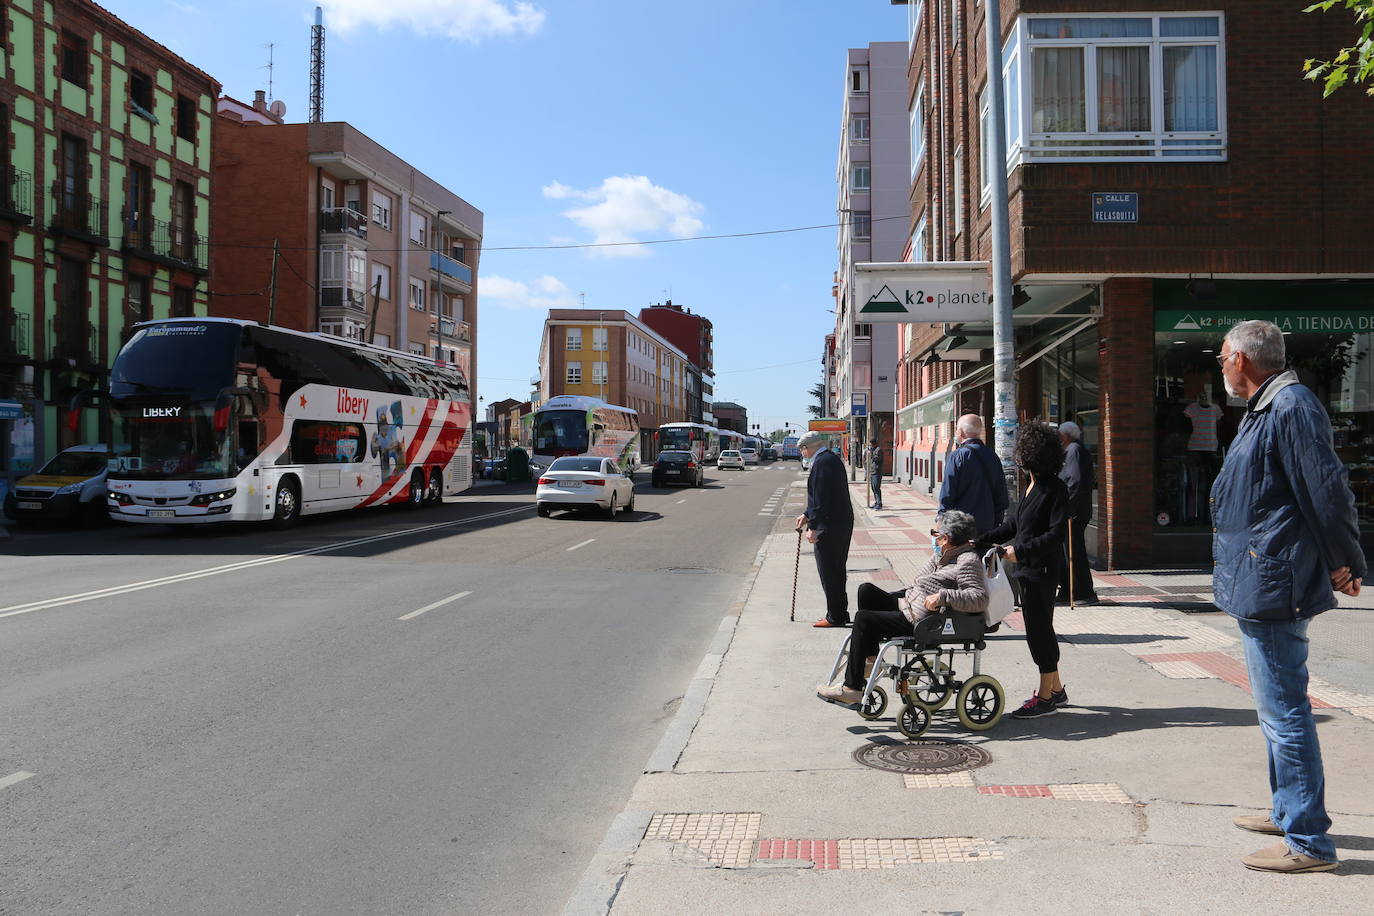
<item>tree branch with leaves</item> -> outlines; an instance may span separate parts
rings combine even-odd
[[[1330,60],[1306,59],[1303,65],[1306,80],[1323,81],[1323,98],[1327,97],[1349,82],[1369,82],[1366,93],[1374,97],[1374,0],[1323,0],[1305,8],[1304,12],[1327,12],[1337,5],[1354,12],[1359,37],[1353,45],[1342,49]]]
[[[823,384],[818,382],[809,389],[808,393],[816,402],[806,406],[807,412],[813,416],[818,417],[824,416],[825,400],[825,389]]]

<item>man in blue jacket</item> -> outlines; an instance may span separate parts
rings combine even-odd
[[[1272,801],[1270,814],[1238,816],[1234,823],[1243,829],[1283,837],[1284,841],[1242,859],[1248,868],[1284,874],[1331,870],[1338,864],[1324,799],[1324,771],[1307,687],[1308,625],[1312,617],[1337,605],[1334,591],[1358,596],[1366,569],[1347,472],[1333,449],[1330,421],[1320,401],[1285,368],[1285,346],[1281,330],[1271,322],[1242,321],[1227,334],[1218,358],[1228,394],[1248,400],[1247,410],[1211,490],[1215,603],[1238,621],[1250,683],[1267,747]]]
[[[799,448],[804,459],[811,462],[807,486],[808,499],[805,513],[796,519],[797,530],[807,529],[806,539],[813,545],[818,573],[826,600],[826,615],[814,623],[814,627],[844,627],[850,623],[846,585],[846,567],[854,523],[853,509],[843,460],[824,445],[823,436],[813,431],[801,437]]]
[[[982,419],[975,414],[960,416],[956,425],[957,448],[947,457],[939,499],[938,515],[950,510],[959,510],[972,514],[980,532],[990,530],[1001,523],[1009,504],[1007,488],[1002,466],[994,452],[984,444],[982,437],[984,428]]]

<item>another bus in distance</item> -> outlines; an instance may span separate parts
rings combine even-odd
[[[629,408],[609,404],[599,398],[575,395],[562,395],[550,399],[522,420],[533,463],[546,468],[556,458],[566,456],[585,456],[612,458],[623,473],[631,474],[638,468],[640,451],[640,431],[637,412]]]
[[[672,422],[661,425],[657,434],[659,451],[670,450],[690,451],[698,463],[710,463],[716,461],[720,448],[718,430],[700,423],[688,422]]]

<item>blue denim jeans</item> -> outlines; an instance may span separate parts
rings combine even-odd
[[[1274,824],[1284,831],[1289,848],[1324,861],[1337,861],[1336,849],[1327,832],[1332,824],[1325,810],[1323,769],[1315,723],[1307,690],[1308,620],[1286,621],[1254,621],[1238,619],[1250,683],[1267,749],[1272,802],[1271,817]]]

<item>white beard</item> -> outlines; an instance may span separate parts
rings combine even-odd
[[[1231,383],[1223,376],[1223,385],[1228,395],[1233,398],[1242,399],[1240,393],[1232,387]]]

